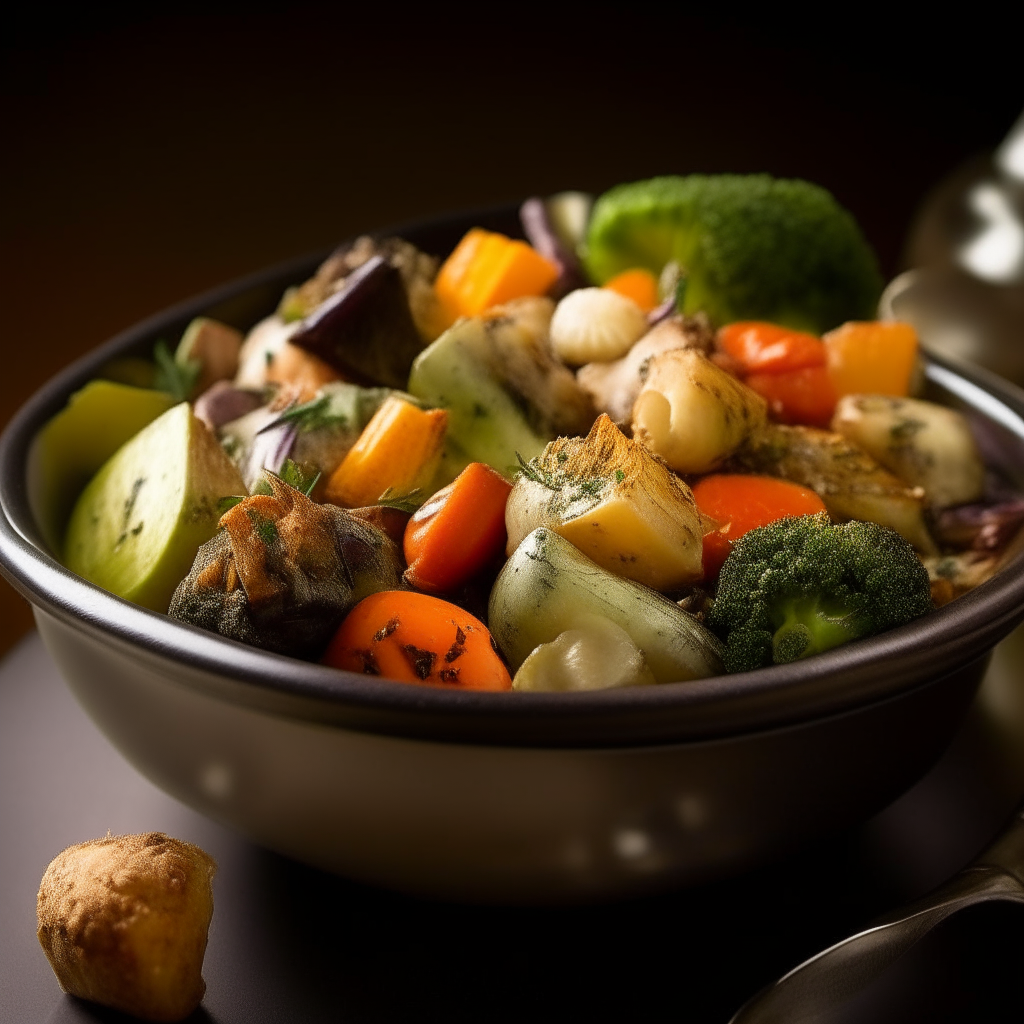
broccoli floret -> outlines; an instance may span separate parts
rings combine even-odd
[[[920,616],[932,607],[928,573],[909,544],[893,530],[871,523],[857,521],[833,525],[825,512],[810,516],[782,519],[751,531],[738,540],[721,570],[717,594],[706,624],[726,642],[724,662],[729,673],[795,661],[853,640],[883,632]]]
[[[612,188],[597,200],[592,214],[584,254],[588,271],[601,283],[624,269],[640,266],[659,274],[669,261],[675,260],[687,275],[682,312],[704,311],[716,324],[745,320],[765,320],[820,334],[848,320],[873,319],[883,283],[876,260],[852,216],[823,188],[801,180],[781,180],[765,175],[665,176]]]

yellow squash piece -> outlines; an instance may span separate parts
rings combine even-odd
[[[373,416],[354,445],[331,476],[325,489],[325,500],[344,507],[355,508],[376,504],[385,492],[390,491],[396,498],[427,487],[433,478],[440,461],[449,414],[441,409],[424,410],[401,398],[391,394]]]
[[[493,307],[524,296],[543,296],[559,275],[559,268],[523,241],[511,239],[501,234],[474,228],[466,234],[439,270],[434,288],[452,323],[458,316],[476,316]]]
[[[876,394],[906,397],[910,392],[918,356],[918,339],[914,327],[908,323],[874,321],[870,322],[849,322],[822,336],[827,355],[829,376],[839,396],[854,394]]]

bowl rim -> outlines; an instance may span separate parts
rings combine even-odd
[[[966,595],[904,626],[789,665],[656,686],[570,694],[473,692],[398,683],[346,672],[255,649],[131,604],[69,572],[47,551],[27,501],[26,466],[32,441],[42,425],[111,358],[152,343],[172,326],[254,292],[301,281],[333,248],[274,265],[178,303],[122,331],[51,378],[16,413],[0,439],[0,572],[33,606],[71,628],[156,666],[167,677],[245,705],[361,731],[439,741],[519,747],[637,747],[707,740],[805,722],[894,698],[944,677],[981,658],[1024,617],[1024,550],[1017,550],[994,577]],[[1024,391],[984,369],[928,355],[926,376],[1024,441]],[[460,232],[473,225],[511,227],[517,204],[441,215],[374,232],[416,241],[434,231]]]

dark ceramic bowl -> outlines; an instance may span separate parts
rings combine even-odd
[[[32,442],[42,425],[113,356],[150,353],[157,338],[174,338],[197,314],[208,314],[245,329],[273,310],[284,288],[309,276],[323,253],[262,272],[175,307],[128,330],[57,376],[21,409],[0,440],[0,569],[32,604],[41,635],[78,699],[115,746],[147,777],[180,800],[271,848],[331,871],[409,891],[459,899],[548,901],[597,898],[669,887],[739,870],[877,811],[921,776],[949,742],[980,680],[992,647],[1024,617],[1023,555],[1015,554],[995,577],[965,597],[907,626],[788,666],[686,683],[571,695],[457,692],[392,683],[261,652],[134,606],[66,571],[47,548],[27,498]],[[1024,393],[989,374],[932,361],[926,371],[932,396],[964,409],[986,434],[991,464],[1024,490]],[[431,253],[446,254],[471,225],[518,233],[512,208],[454,215],[393,230]]]

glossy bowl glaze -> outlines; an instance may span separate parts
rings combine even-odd
[[[43,424],[113,356],[149,353],[157,338],[175,338],[193,316],[206,313],[245,329],[273,310],[284,288],[308,277],[325,253],[271,269],[174,307],[132,328],[61,373],[27,403],[0,439],[0,570],[33,605],[39,630],[75,695],[109,739],[139,771],[180,800],[274,850],[354,878],[436,897],[505,902],[597,899],[655,890],[735,872],[865,817],[898,795],[925,771],[946,746],[983,674],[991,648],[1024,617],[1024,554],[1012,553],[996,577],[962,599],[899,629],[791,665],[686,683],[581,694],[471,693],[413,686],[350,674],[256,650],[129,604],[65,570],[46,547],[29,499],[33,440]],[[1024,491],[1024,393],[990,374],[931,361],[926,371],[931,395],[965,410],[983,434],[988,462]],[[473,224],[517,234],[515,209],[464,213],[392,230],[430,252],[445,254]]]

